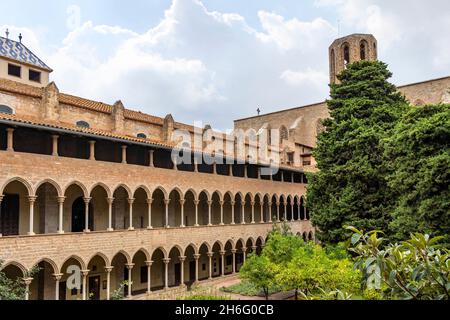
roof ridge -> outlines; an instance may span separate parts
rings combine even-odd
[[[0,56],[23,63],[35,66],[35,67],[43,69],[52,72],[53,70],[45,63],[31,50],[27,46],[21,42],[8,38],[0,36]],[[10,45],[11,42],[14,45]]]

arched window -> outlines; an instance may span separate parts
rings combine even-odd
[[[280,127],[280,144],[281,144],[283,140],[288,140],[289,136],[287,128],[284,125]]]
[[[343,49],[343,50],[344,65],[345,69],[350,62],[350,49],[348,44],[344,44]]]
[[[12,108],[9,107],[5,105],[0,105],[0,113],[11,114],[13,114],[14,113]]]
[[[143,133],[138,133],[137,136],[137,138],[146,139],[147,139],[147,135]]]
[[[360,59],[362,60],[366,60],[367,52],[367,45],[366,41],[362,40],[364,41],[361,41],[360,46]]]
[[[89,122],[88,124],[86,121],[78,121],[77,123],[76,121],[76,126],[82,128],[90,128]]]
[[[332,49],[330,55],[330,64],[331,74],[333,78],[334,78],[336,74],[335,73],[335,54],[334,49]]]

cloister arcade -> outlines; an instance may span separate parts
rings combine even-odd
[[[294,195],[247,194],[227,192],[223,194],[218,191],[211,193],[205,190],[198,191],[191,189],[184,192],[177,188],[166,190],[161,187],[151,190],[143,185],[133,191],[125,183],[111,188],[102,183],[95,184],[89,189],[80,182],[73,182],[63,187],[51,180],[43,180],[34,188],[23,178],[14,178],[0,186],[1,216],[0,215],[2,237],[8,236],[81,232],[146,229],[178,227],[266,223],[285,221],[309,220],[309,214],[304,196]]]

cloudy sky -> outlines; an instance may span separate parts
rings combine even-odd
[[[10,30],[10,38],[17,38],[19,31],[24,35],[24,43],[55,70],[51,77],[63,92],[111,103],[119,99],[129,108],[161,116],[172,113],[176,121],[191,123],[196,120],[221,129],[232,128],[232,119],[255,115],[258,107],[265,113],[324,100],[328,92],[328,66],[327,49],[334,38],[352,33],[372,33],[378,38],[380,59],[388,63],[394,74],[392,81],[398,85],[450,75],[450,0],[312,0],[308,1],[288,0],[88,0],[17,0],[2,2],[2,17],[0,23],[2,33],[7,26]]]

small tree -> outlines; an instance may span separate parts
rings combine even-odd
[[[257,287],[261,289],[264,293],[265,299],[268,300],[269,296],[269,290],[274,284],[276,269],[275,265],[269,259],[269,258],[263,255],[259,256],[252,253],[246,260],[244,266],[240,270],[240,274],[239,272],[241,278],[250,282]]]
[[[22,300],[25,298],[25,294],[26,286],[22,278],[13,279],[9,279],[4,272],[0,271],[0,296],[0,300]],[[24,278],[32,277],[41,269],[37,266],[25,274]],[[0,260],[0,269],[1,271],[3,262]]]

